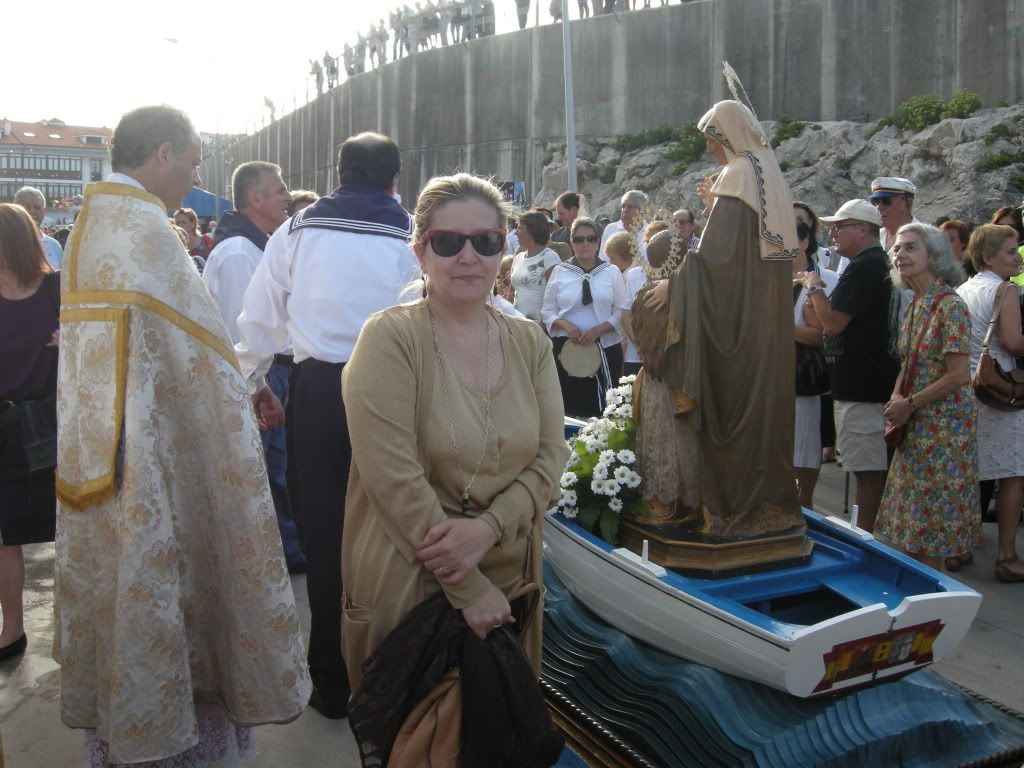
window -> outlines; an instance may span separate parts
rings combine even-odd
[[[49,133],[49,138],[54,139],[61,139],[61,137],[59,134],[51,133],[50,135]]]
[[[57,158],[53,156],[47,156],[47,169],[51,171],[58,170],[57,165]]]
[[[24,131],[22,135],[28,138],[35,138],[36,134],[33,132]]]

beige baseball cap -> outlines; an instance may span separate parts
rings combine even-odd
[[[823,216],[819,217],[820,222],[831,223],[848,220],[852,220],[866,222],[881,227],[881,220],[875,207],[865,199],[853,199],[845,202],[836,212],[833,216]]]

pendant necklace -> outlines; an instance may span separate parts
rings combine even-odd
[[[478,475],[487,451],[488,440],[493,429],[491,417],[491,382],[492,362],[490,317],[485,315],[487,344],[485,377],[485,391],[483,396],[485,413],[483,443],[481,451],[472,475],[468,482],[464,481],[455,431],[455,427],[447,385],[447,378],[444,361],[441,351],[434,316],[428,306],[428,314],[430,319],[433,344],[444,396],[456,469],[459,483],[462,487],[461,504],[461,512],[464,517],[469,512],[469,492]]]

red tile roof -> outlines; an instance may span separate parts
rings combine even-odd
[[[95,127],[64,125],[45,125],[39,122],[33,123],[10,121],[11,130],[10,135],[3,135],[7,121],[0,119],[0,145],[11,145],[31,147],[59,147],[106,150],[109,146],[112,130],[104,127]],[[85,135],[106,137],[105,144],[86,144],[79,138]]]

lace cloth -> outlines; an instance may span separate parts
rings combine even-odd
[[[259,755],[253,729],[234,725],[228,718],[226,710],[221,705],[210,703],[196,703],[199,738],[199,743],[185,752],[165,758],[131,764],[132,768],[235,768],[241,765],[242,760],[253,760]],[[89,768],[113,768],[118,765],[108,761],[108,745],[100,739],[94,729],[86,731],[86,752]]]

